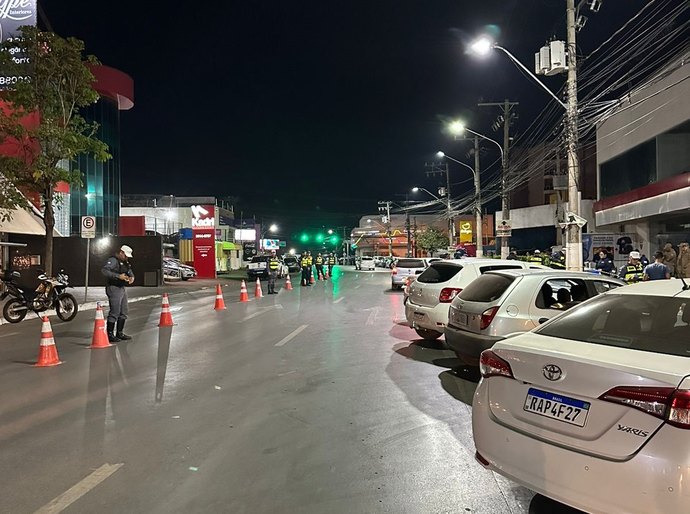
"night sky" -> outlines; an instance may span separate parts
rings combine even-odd
[[[378,200],[399,200],[413,185],[435,188],[435,179],[425,178],[425,165],[439,148],[463,160],[470,143],[454,141],[442,132],[443,121],[460,115],[471,128],[500,139],[490,128],[499,111],[475,106],[478,101],[519,100],[516,135],[529,124],[550,99],[546,93],[523,76],[505,56],[497,52],[483,60],[465,54],[467,43],[488,30],[531,70],[534,53],[553,35],[565,40],[565,0],[486,0],[474,2],[457,0],[338,0],[191,2],[116,2],[45,0],[42,5],[55,33],[84,40],[88,51],[103,63],[129,73],[135,81],[135,108],[122,114],[122,187],[124,193],[227,196],[235,198],[236,215],[277,223],[288,233],[312,227],[353,225],[362,214],[375,212]],[[581,54],[592,49],[637,12],[645,0],[605,0],[599,14],[588,13],[589,21],[577,37]],[[454,197],[472,187],[465,169],[451,167],[453,182],[465,182],[453,187]],[[564,83],[564,75],[543,79],[555,91]],[[488,150],[483,166],[499,157]]]

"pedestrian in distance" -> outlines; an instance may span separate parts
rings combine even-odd
[[[519,258],[514,248],[511,248],[508,256],[507,257],[508,260],[519,260]]]
[[[319,252],[316,257],[315,260],[316,269],[317,273],[317,278],[321,279],[322,278],[324,277],[323,269],[324,261],[322,254]]]
[[[280,266],[280,261],[277,256],[275,250],[272,250],[270,256],[268,260],[268,294],[276,294],[275,288],[275,284],[277,276],[279,272]]]
[[[615,265],[613,261],[606,251],[603,250],[599,252],[599,258],[596,263],[595,268],[601,272],[611,275],[615,275]]]
[[[550,264],[551,268],[555,269],[564,270],[566,269],[566,248],[562,247],[559,251],[555,252],[551,257]]]
[[[628,263],[619,269],[619,278],[623,279],[625,282],[630,283],[638,282],[643,279],[644,274],[644,270],[640,260],[641,254],[637,251],[631,251],[629,255],[629,259]]]
[[[335,266],[336,262],[336,258],[334,254],[330,253],[327,260],[328,268],[328,272],[329,276],[332,276],[333,272],[333,267]]]
[[[542,264],[542,258],[541,253],[539,249],[535,249],[533,253],[533,254],[528,257],[528,262]]]
[[[102,273],[107,279],[106,292],[109,303],[109,310],[107,318],[107,329],[108,339],[110,343],[118,342],[124,340],[128,340],[132,338],[123,332],[128,313],[128,303],[126,287],[134,282],[134,275],[129,260],[134,255],[131,247],[123,244],[117,254],[108,259],[102,269]]]
[[[675,276],[677,261],[677,255],[671,243],[666,243],[662,251],[664,256],[663,262],[669,269],[671,276]]]
[[[654,280],[671,279],[669,268],[663,263],[664,257],[664,253],[658,250],[655,254],[655,262],[644,267],[644,271],[643,280],[647,281],[650,280]]]
[[[677,276],[684,278],[690,278],[690,245],[686,242],[682,242],[679,246],[679,250],[677,262]]]

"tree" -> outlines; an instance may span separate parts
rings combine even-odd
[[[448,237],[438,230],[432,227],[427,227],[426,229],[418,233],[416,240],[417,247],[426,252],[432,253],[436,250],[445,247],[448,242]]]
[[[0,170],[9,184],[0,185],[0,208],[10,209],[29,207],[26,198],[11,192],[16,190],[10,184],[25,193],[35,193],[42,199],[43,219],[46,231],[45,272],[52,275],[54,208],[60,197],[55,192],[55,187],[60,181],[74,185],[81,184],[81,172],[73,167],[75,159],[82,154],[90,155],[100,162],[110,158],[107,145],[95,137],[98,125],[87,121],[80,115],[80,110],[98,101],[100,95],[93,89],[94,78],[88,66],[99,64],[94,56],[84,56],[84,43],[74,38],[64,39],[51,32],[43,32],[32,26],[21,27],[21,36],[4,42],[0,47],[0,67],[3,71],[1,79],[8,88],[1,92],[2,105],[0,109],[0,145],[15,147],[11,154],[0,157]],[[71,163],[71,169],[61,166],[61,161]]]

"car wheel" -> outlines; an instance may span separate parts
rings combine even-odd
[[[437,331],[423,328],[415,328],[416,333],[422,338],[426,340],[435,340],[439,338],[443,333]]]

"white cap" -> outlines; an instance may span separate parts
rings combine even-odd
[[[121,251],[125,254],[127,258],[132,258],[133,254],[133,251],[131,247],[127,245],[123,245],[122,247],[121,245],[120,251]]]
[[[633,251],[628,255],[633,259],[640,259],[641,257],[640,253],[637,251]]]
[[[540,254],[540,250],[536,249],[534,252],[535,256],[537,254]]]

